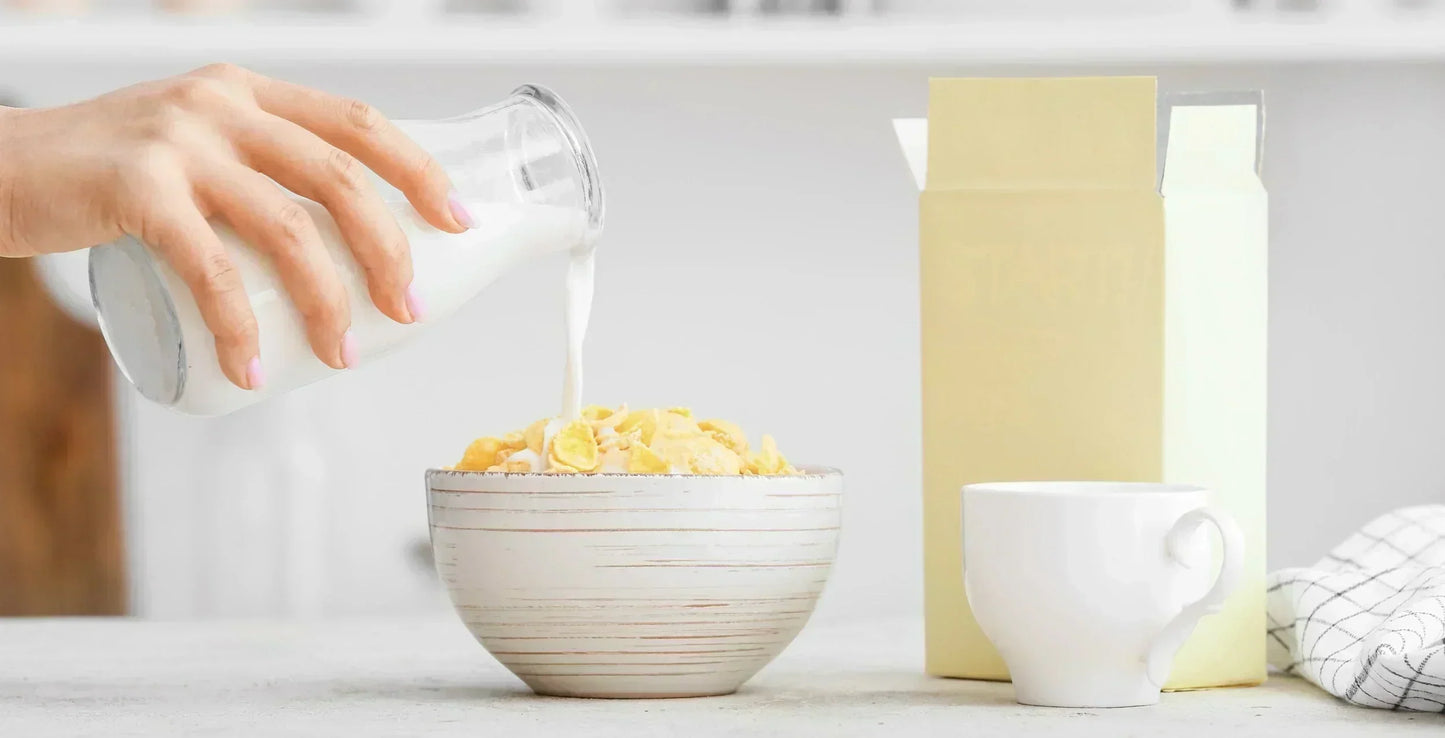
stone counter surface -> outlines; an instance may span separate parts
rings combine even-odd
[[[1388,712],[1347,706],[1301,680],[1277,676],[1263,687],[1166,694],[1158,706],[1110,710],[1035,708],[1013,703],[1010,685],[929,678],[921,673],[922,623],[909,621],[813,626],[739,693],[728,697],[659,701],[574,700],[536,697],[487,655],[458,622],[451,619],[296,623],[250,622],[156,622],[115,619],[0,620],[0,738],[40,738],[46,736],[345,736],[357,738],[376,736],[688,736],[968,736],[1223,736],[1357,737],[1399,734],[1445,735],[1445,716]]]

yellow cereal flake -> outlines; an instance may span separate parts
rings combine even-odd
[[[543,452],[543,446],[546,426],[551,422],[552,418],[544,418],[533,423],[526,428],[523,432],[524,439],[526,446],[534,453],[541,455]]]
[[[690,459],[696,451],[694,447],[697,437],[689,437],[679,434],[659,431],[648,445],[650,449],[665,460],[671,468],[686,470],[690,464]]]
[[[658,434],[669,438],[682,439],[692,439],[706,437],[691,417],[678,414],[669,411],[659,416]]]
[[[743,460],[730,449],[714,440],[709,440],[700,446],[698,452],[693,455],[690,461],[690,470],[696,474],[721,475],[736,475],[742,473],[743,467]]]
[[[633,436],[632,434],[619,434],[609,428],[602,428],[597,434],[599,449],[604,452],[613,451],[624,451],[630,447]]]
[[[670,467],[667,461],[645,444],[639,443],[631,447],[627,467],[627,472],[635,474],[664,474],[670,472]]]
[[[692,412],[690,408],[684,407],[674,407],[668,409],[667,412],[688,418],[692,418]]]
[[[640,431],[636,430],[618,434],[620,439],[618,446],[621,449],[625,450],[637,445],[643,445]]]
[[[645,444],[650,444],[661,421],[662,412],[655,409],[649,410],[639,410],[630,412],[616,428],[619,433],[626,433],[632,431],[638,431],[640,440]]]
[[[616,409],[612,409],[599,406],[591,406],[583,411],[583,418],[587,420],[596,431],[613,430],[628,417],[627,407],[625,404]]]
[[[769,435],[763,435],[761,443],[761,447],[758,452],[749,455],[747,467],[748,473],[760,475],[775,475],[787,473],[791,467],[779,451],[773,438]]]
[[[531,471],[531,466],[526,460],[515,460],[511,461],[507,461],[499,466],[501,467],[493,470],[500,471],[511,473],[526,473]]]
[[[591,427],[587,421],[579,419],[569,423],[558,432],[552,440],[549,456],[549,467],[565,466],[574,471],[591,472],[597,468],[599,461],[599,448]]]
[[[604,419],[616,413],[612,408],[598,405],[587,405],[581,412],[582,418],[591,421],[596,421]]]
[[[527,443],[524,435],[520,432],[513,431],[506,434],[501,439],[503,447],[515,451],[527,448]]]
[[[498,452],[502,447],[501,439],[490,437],[483,437],[472,442],[465,451],[462,459],[456,466],[456,470],[467,471],[484,471],[495,464]]]
[[[715,440],[728,448],[740,457],[747,458],[749,444],[746,436],[739,426],[728,421],[717,419],[709,419],[698,422],[699,428]]]

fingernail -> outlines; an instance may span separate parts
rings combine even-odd
[[[358,363],[358,349],[352,332],[349,329],[343,336],[341,347],[341,356],[344,366],[349,369],[355,368]]]
[[[425,304],[415,289],[413,285],[409,285],[406,289],[405,294],[405,304],[414,322],[424,321],[427,310]]]
[[[254,391],[262,389],[265,384],[265,375],[259,357],[253,357],[248,363],[246,367],[246,379],[249,389]]]
[[[451,214],[458,223],[469,229],[475,227],[475,222],[471,214],[462,202],[457,193],[454,191],[449,194],[448,199]]]

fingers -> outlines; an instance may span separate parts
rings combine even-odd
[[[237,146],[248,163],[290,190],[327,207],[366,277],[372,301],[382,312],[397,322],[410,323],[421,318],[419,301],[409,292],[413,274],[408,240],[389,209],[369,180],[365,168],[357,159],[297,125],[264,112],[238,124]]]
[[[235,162],[217,162],[205,168],[206,173],[195,184],[197,193],[209,210],[225,219],[241,239],[268,254],[294,305],[303,317],[312,350],[321,361],[336,369],[347,368],[356,364],[355,347],[349,333],[351,318],[346,290],[310,214],[300,202],[288,196],[266,177]]]
[[[454,198],[450,180],[438,162],[375,109],[364,102],[343,98],[282,81],[256,76],[251,86],[257,103],[265,111],[293,122],[355,157],[367,167],[400,190],[427,222],[439,229],[459,233],[474,225],[464,206]]]
[[[192,202],[179,198],[161,198],[168,201],[156,209],[156,215],[144,219],[137,235],[171,265],[191,290],[206,325],[214,336],[217,356],[223,372],[230,381],[242,389],[257,390],[264,385],[264,374],[260,360],[257,324],[239,273],[209,224]]]

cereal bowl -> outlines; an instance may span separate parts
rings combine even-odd
[[[430,531],[437,569],[459,616],[482,645],[535,692],[543,695],[621,698],[692,697],[732,693],[783,650],[807,622],[833,565],[840,526],[843,474],[835,470],[810,467],[797,476],[764,476],[515,474],[437,470],[427,471]]]

